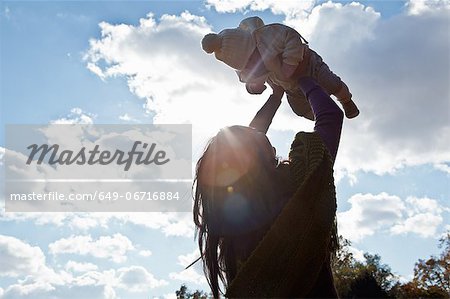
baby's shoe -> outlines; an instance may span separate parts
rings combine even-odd
[[[360,113],[358,108],[354,102],[350,99],[344,103],[341,102],[345,113],[345,116],[349,119],[351,119],[357,117],[359,114]]]

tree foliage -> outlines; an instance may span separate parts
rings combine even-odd
[[[185,284],[181,285],[179,290],[175,291],[175,293],[177,297],[177,299],[202,299],[211,298],[207,293],[203,291],[197,290],[193,292],[189,291],[189,290]]]
[[[414,268],[414,277],[411,281],[404,284],[397,284],[393,292],[396,297],[401,298],[450,298],[450,231],[445,237],[441,238],[439,247],[443,249],[442,253],[438,256],[432,256],[426,260],[419,259]]]
[[[388,265],[381,263],[381,256],[364,253],[364,261],[357,261],[354,257],[350,250],[351,243],[340,236],[340,247],[333,261],[333,272],[335,279],[335,285],[340,297],[347,298],[351,297],[378,298],[384,298],[388,297],[388,292],[394,284],[395,277]]]
[[[393,274],[391,268],[387,265],[382,263],[380,255],[365,253],[363,262],[356,260],[351,250],[351,242],[341,237],[340,238],[340,247],[336,254],[332,264],[336,288],[341,298],[397,298],[401,299],[412,298],[446,298],[450,299],[450,231],[440,241],[439,247],[443,250],[439,256],[432,256],[427,259],[419,259],[414,268],[414,276],[412,280],[407,282],[400,282],[397,276]],[[212,298],[206,292],[197,290],[194,293],[189,291],[186,285],[182,285],[176,292],[177,299],[201,299]]]

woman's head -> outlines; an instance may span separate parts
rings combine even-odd
[[[203,155],[199,161],[197,171],[197,182],[203,185],[222,187],[231,185],[250,172],[256,167],[261,166],[276,167],[276,159],[274,150],[266,135],[252,128],[243,126],[233,126],[221,129],[216,136],[211,139]]]
[[[218,289],[218,275],[223,279],[219,266],[222,271],[228,266],[224,263],[224,258],[217,255],[218,246],[222,249],[220,255],[225,255],[225,240],[234,236],[250,232],[260,228],[271,220],[273,216],[272,206],[276,190],[276,170],[278,162],[273,148],[265,135],[252,128],[240,126],[233,126],[222,129],[210,141],[203,155],[197,162],[194,211],[194,219],[199,235],[199,245],[204,257],[204,267],[213,292]]]

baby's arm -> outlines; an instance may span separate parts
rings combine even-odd
[[[302,42],[302,38],[299,33],[292,28],[282,24],[270,24],[254,31],[254,35],[257,41],[258,46],[257,47],[266,64],[266,67],[271,71],[275,71],[278,78],[284,81],[286,79],[292,76],[293,72],[303,60],[305,50],[308,46]],[[281,69],[285,69],[286,75],[284,75]],[[284,76],[286,78],[280,78]]]
[[[284,45],[282,55],[282,63],[281,67],[282,73],[285,79],[290,79],[299,65],[303,60],[304,54],[307,47],[302,41],[302,39],[299,33],[293,29],[287,26],[284,26],[285,30]]]

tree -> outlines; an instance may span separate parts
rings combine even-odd
[[[339,248],[336,253],[336,255],[333,259],[332,263],[332,267],[335,280],[335,285],[337,290],[341,297],[349,294],[351,288],[351,284],[357,276],[357,273],[355,265],[356,261],[353,256],[353,254],[348,250],[351,244],[349,240],[345,239],[341,236],[339,238]]]
[[[439,247],[444,249],[439,257],[432,256],[427,260],[419,260],[414,269],[414,280],[416,280],[419,287],[426,290],[434,290],[440,292],[446,293],[448,298],[450,295],[450,232],[448,232],[445,237],[441,238],[440,241]]]
[[[356,260],[350,250],[351,243],[341,236],[339,241],[340,246],[333,261],[333,271],[336,288],[340,296],[345,298],[350,297],[357,298],[361,297],[370,298],[384,298],[388,297],[388,293],[395,284],[396,279],[388,265],[381,263],[381,256],[364,253],[364,261],[362,262]]]
[[[432,256],[426,260],[419,259],[414,268],[414,276],[413,280],[402,285],[401,284],[397,284],[394,289],[393,295],[398,298],[450,298],[450,232],[447,232],[446,236],[440,239],[439,247],[443,248],[443,252],[438,256]]]
[[[351,284],[350,290],[347,297],[356,298],[388,298],[388,292],[382,287],[373,274],[366,270],[363,270],[356,278]]]
[[[209,298],[207,293],[203,291],[197,290],[194,292],[190,292],[184,283],[183,285],[182,283],[179,290],[175,291],[175,293],[177,297],[177,299],[204,299]]]
[[[181,285],[179,290],[175,291],[175,293],[177,297],[177,299],[185,299],[189,298],[187,296],[187,289],[186,285],[182,284],[184,285]]]

